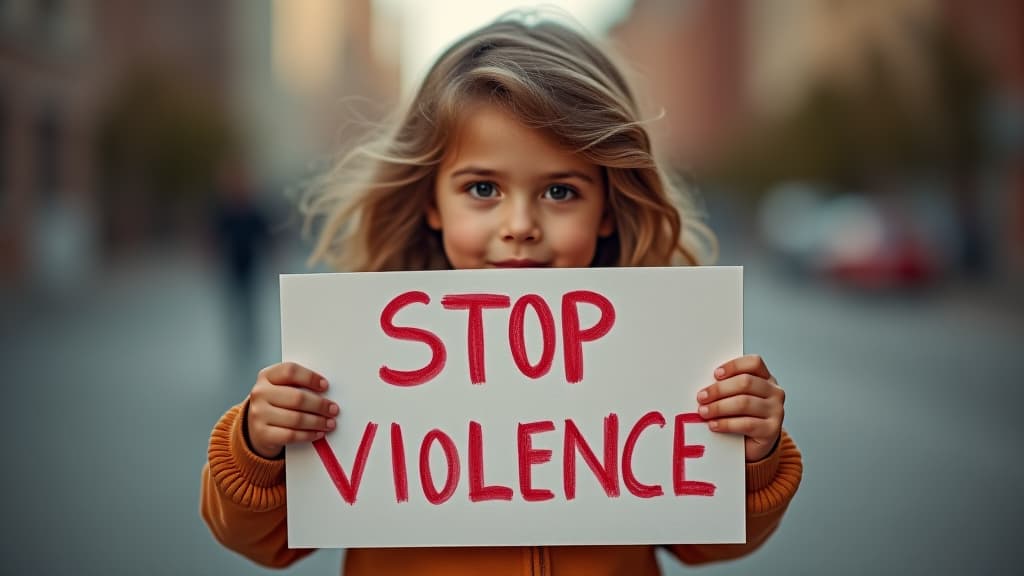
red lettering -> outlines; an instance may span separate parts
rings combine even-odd
[[[460,466],[456,447],[450,436],[438,429],[432,429],[425,436],[421,445],[420,454],[420,478],[425,497],[431,504],[439,505],[451,498],[457,486],[460,475]],[[431,445],[436,441],[442,446],[447,462],[447,475],[443,489],[439,492],[434,483],[430,466],[430,453]]]
[[[381,314],[380,321],[381,328],[386,335],[396,339],[418,341],[427,344],[431,349],[432,357],[429,363],[421,369],[408,371],[395,370],[383,365],[379,371],[379,377],[385,382],[392,385],[406,387],[420,385],[432,379],[440,373],[446,363],[446,350],[442,341],[436,334],[425,329],[410,327],[398,327],[393,324],[394,316],[403,308],[412,303],[429,304],[430,298],[426,293],[419,291],[410,291],[402,294],[394,298],[386,305]]]
[[[485,356],[482,312],[483,308],[508,308],[510,304],[510,298],[504,295],[486,294],[462,294],[460,295],[447,295],[442,300],[442,304],[445,309],[461,309],[468,310],[467,337],[470,380],[472,384],[481,384],[486,381],[485,368]]]
[[[393,476],[396,498],[396,502],[408,502],[408,485],[404,443],[401,427],[398,423],[391,423],[391,444],[392,454]]]
[[[510,317],[508,330],[510,349],[516,365],[523,375],[533,379],[539,378],[545,375],[550,371],[555,351],[555,325],[552,313],[545,301],[537,294],[526,294],[518,299],[512,309]],[[526,306],[532,307],[538,318],[541,327],[543,348],[540,359],[536,365],[531,365],[526,351],[524,326]]]
[[[632,428],[625,442],[622,459],[622,472],[624,482],[627,488],[633,495],[643,498],[649,498],[663,495],[663,488],[659,485],[646,485],[637,480],[632,469],[632,458],[636,443],[641,433],[648,427],[654,425],[664,427],[666,421],[660,412],[652,411],[644,415]]]
[[[472,502],[477,502],[487,500],[503,500],[508,501],[512,499],[512,491],[509,487],[498,485],[486,486],[484,478],[484,462],[482,432],[481,424],[472,420],[469,425],[469,450],[468,463],[470,484],[469,497]]]
[[[609,497],[619,497],[617,460],[618,432],[618,415],[611,412],[604,420],[604,462],[603,466],[598,462],[597,458],[572,419],[565,419],[566,428],[564,438],[563,463],[563,483],[567,501],[574,499],[576,494],[576,466],[575,452],[579,452]]]
[[[352,470],[352,477],[350,481],[328,442],[323,437],[313,442],[314,448],[321,460],[330,478],[338,490],[343,500],[350,505],[355,503],[365,465],[377,428],[377,424],[368,421],[358,448]]]
[[[532,487],[532,465],[547,462],[551,459],[552,451],[547,449],[533,449],[531,434],[554,431],[555,427],[553,421],[548,420],[528,423],[520,423],[517,430],[520,490],[525,501],[544,501],[554,498],[553,491],[545,489],[536,489]]]
[[[717,487],[712,483],[700,481],[689,481],[685,479],[685,458],[701,458],[705,451],[704,445],[685,445],[685,438],[684,425],[688,423],[702,423],[703,419],[696,413],[676,414],[675,421],[673,452],[673,478],[674,492],[676,496],[687,495],[713,496]]]
[[[603,296],[595,292],[582,290],[569,292],[564,295],[562,301],[562,318],[564,357],[566,379],[568,383],[580,383],[583,378],[583,358],[582,343],[592,341],[604,336],[611,330],[615,320],[615,311],[611,302]],[[577,304],[581,302],[588,303],[600,309],[601,315],[597,323],[588,329],[581,330]]]

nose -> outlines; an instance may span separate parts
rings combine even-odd
[[[527,200],[523,198],[517,198],[506,205],[506,212],[503,216],[502,227],[500,233],[503,240],[513,242],[537,242],[541,240],[542,233],[539,221],[534,211],[535,207]]]

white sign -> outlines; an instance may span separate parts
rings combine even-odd
[[[311,445],[288,446],[286,467],[289,545],[293,547],[370,547],[708,543],[736,543],[745,541],[745,490],[743,440],[738,436],[712,433],[696,414],[698,389],[712,383],[714,367],[742,354],[742,267],[677,267],[663,268],[551,269],[281,275],[282,357],[321,373],[331,384],[327,395],[342,407],[337,430]]]

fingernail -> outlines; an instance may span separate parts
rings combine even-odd
[[[315,438],[318,439],[323,438],[324,436],[324,432],[318,432],[315,434]]]
[[[319,383],[321,389],[325,389],[328,387],[328,383],[326,379],[321,379]]]
[[[721,367],[716,368],[715,372],[714,373],[717,378],[720,378],[725,375],[725,371],[724,367],[719,366]]]
[[[701,390],[698,395],[697,397],[699,402],[704,402],[708,397],[708,392],[705,390]]]
[[[714,420],[709,422],[709,428],[713,430],[717,430],[719,427],[719,422]]]
[[[708,406],[702,406],[699,408],[699,412],[702,417],[707,417],[709,413],[709,409]]]
[[[336,421],[333,419],[328,419],[326,423],[328,429],[334,429],[336,425]]]
[[[338,414],[340,410],[339,406],[335,404],[332,403],[329,408],[329,413],[333,416]]]

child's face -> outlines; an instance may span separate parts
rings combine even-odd
[[[577,155],[561,148],[543,133],[526,126],[500,108],[492,105],[479,105],[467,111],[457,135],[440,166],[435,180],[435,204],[428,209],[428,225],[441,232],[446,256],[455,269],[506,267],[588,267],[593,260],[598,238],[609,236],[614,230],[614,221],[606,211],[605,186],[601,169]]]

